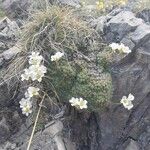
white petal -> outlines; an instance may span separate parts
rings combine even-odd
[[[127,97],[125,96],[123,96],[120,102],[121,103],[123,104],[124,102],[125,99],[126,101]]]
[[[129,110],[133,108],[133,104],[131,104],[125,107]]]
[[[130,93],[128,97],[129,100],[132,101],[134,100],[134,96]]]

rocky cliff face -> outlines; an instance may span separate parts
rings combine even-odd
[[[114,94],[113,101],[121,99],[122,95],[126,95],[129,93],[133,93],[136,98],[134,104],[135,106],[133,110],[129,112],[124,110],[120,106],[116,105],[111,105],[103,112],[94,114],[89,117],[87,122],[82,124],[82,128],[88,126],[89,128],[86,133],[90,137],[87,140],[88,145],[81,143],[81,149],[87,149],[118,150],[122,150],[127,149],[131,150],[133,149],[138,150],[142,149],[144,150],[148,150],[150,147],[148,140],[150,133],[149,134],[150,116],[149,118],[150,113],[149,109],[150,105],[149,100],[149,61],[148,57],[150,49],[149,46],[150,36],[149,32],[150,26],[140,19],[135,17],[134,13],[127,11],[119,10],[111,13],[105,17],[101,17],[95,20],[93,20],[92,25],[96,22],[98,23],[94,26],[99,32],[103,28],[105,38],[108,43],[115,42],[121,42],[128,46],[132,49],[132,53],[126,57],[120,60],[116,60],[112,67],[112,73],[114,89]]]
[[[114,91],[112,100],[119,103],[119,102],[123,95],[127,95],[132,92],[135,95],[134,108],[130,111],[125,110],[121,105],[111,103],[101,112],[86,113],[82,112],[76,112],[68,106],[61,111],[57,115],[53,117],[53,120],[42,127],[42,130],[36,132],[31,149],[34,150],[56,150],[54,149],[63,150],[149,150],[150,148],[150,84],[150,32],[149,17],[150,15],[149,10],[141,12],[137,16],[130,11],[120,9],[116,9],[107,15],[94,19],[88,20],[91,27],[96,29],[99,34],[103,34],[104,39],[108,44],[114,42],[120,42],[130,47],[132,53],[122,59],[117,59],[111,67],[111,71],[113,80]],[[7,74],[4,78],[1,74],[0,92],[0,149],[3,150],[25,150],[27,146],[27,142],[31,133],[33,123],[30,118],[26,119],[20,117],[19,107],[17,103],[18,93],[20,93],[13,88],[19,86],[20,86],[17,78],[13,79],[9,84],[4,83],[4,79],[6,78]],[[15,43],[18,41],[20,29],[16,22],[4,17],[0,22],[0,61],[1,73],[6,71],[6,70],[12,62],[15,57],[19,52],[18,44]],[[75,2],[69,1],[69,5]],[[68,118],[73,118],[68,122]],[[12,89],[12,83],[15,84]]]

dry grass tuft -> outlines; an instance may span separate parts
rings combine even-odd
[[[77,50],[77,49],[76,45],[82,42],[79,40],[85,40],[90,36],[91,32],[88,27],[87,27],[85,22],[81,21],[79,17],[75,16],[74,11],[74,10],[67,7],[50,6],[47,10],[43,11],[37,11],[36,13],[32,15],[28,23],[24,26],[23,37],[23,41],[25,44],[24,50],[30,50],[28,51],[36,50],[40,50],[42,49],[47,50],[47,47],[48,48],[55,51],[67,49],[73,50]]]

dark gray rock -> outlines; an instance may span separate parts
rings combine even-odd
[[[111,18],[110,21],[107,22],[105,28],[105,33],[108,41],[119,41],[126,35],[131,31],[134,31],[139,25],[143,23],[144,22],[140,19],[136,18],[132,12],[128,11],[121,11],[121,12]],[[110,34],[114,35],[110,38]]]
[[[1,144],[6,141],[6,138],[7,140],[10,135],[10,131],[8,125],[6,123],[6,119],[3,117],[0,121],[0,144]]]
[[[11,99],[11,94],[9,94],[9,90],[7,86],[7,84],[5,84],[4,80],[0,80],[0,85],[1,83],[0,88],[0,98],[1,96],[0,101],[0,109],[1,109],[7,106],[9,103]]]
[[[6,17],[7,18],[2,19],[0,22],[0,52],[8,49],[12,47],[13,45],[14,47],[14,45],[18,39],[20,34],[20,29],[15,21],[12,21]]]
[[[148,125],[140,136],[138,142],[140,143],[141,147],[142,148],[144,149],[142,150],[149,150],[150,149],[150,145],[149,141],[150,137],[150,126]],[[150,123],[148,122],[147,122],[148,124]]]
[[[145,22],[150,23],[150,9],[145,9],[147,10],[144,10],[138,13],[136,16],[144,20]]]
[[[7,17],[3,19],[0,21],[0,31],[1,31],[7,26],[8,22],[10,23],[11,22]]]
[[[1,146],[8,146],[8,142],[5,141],[9,140],[7,139],[10,138],[10,136],[16,134],[14,133],[18,132],[21,124],[21,118],[19,116],[18,112],[11,110],[11,108],[7,109],[6,108],[2,110],[4,111],[2,112],[0,112],[1,119],[0,122],[0,145],[1,143],[0,148],[1,149],[2,149]],[[7,143],[5,145],[4,142],[6,142]]]
[[[30,0],[3,0],[1,6],[8,16],[9,15],[10,17],[17,18],[26,18],[27,16],[27,10],[30,4],[30,2],[29,4]]]
[[[2,58],[0,58],[0,69],[2,67],[4,63],[4,59]]]
[[[136,32],[131,33],[131,39],[136,45],[139,44],[143,44],[143,42],[145,42],[150,39],[150,26],[145,24],[140,24],[142,25],[139,25],[135,31]]]
[[[66,150],[66,148],[65,144],[63,140],[63,137],[61,136],[63,127],[63,125],[61,121],[53,121],[46,125],[46,126],[44,130],[40,132],[37,132],[34,137],[31,147],[31,150],[35,150],[36,149],[41,150],[45,149],[43,150]],[[24,143],[20,148],[22,150],[26,150],[27,146],[27,144],[28,142]]]
[[[122,43],[130,48],[131,50],[134,49],[135,45],[133,41],[127,36],[128,37],[124,37],[121,41],[121,43]]]
[[[113,105],[109,107],[109,109],[101,115],[98,119],[102,123],[98,123],[101,130],[101,139],[102,143],[101,145],[102,149],[109,150],[135,149],[139,150],[143,149],[144,150],[149,150],[148,135],[146,130],[149,126],[150,120],[150,110],[149,112],[150,105],[149,101],[150,95],[149,97],[150,87],[149,79],[150,49],[150,39],[149,32],[150,26],[143,22],[142,20],[140,24],[138,19],[134,17],[134,20],[131,19],[131,22],[127,19],[134,16],[130,15],[125,20],[130,22],[128,25],[123,27],[121,23],[122,28],[123,36],[123,38],[118,38],[118,35],[113,33],[115,32],[121,32],[120,27],[119,20],[118,18],[118,23],[113,26],[109,23],[112,20],[117,22],[116,16],[112,17],[108,24],[110,24],[111,28],[107,28],[110,26],[107,26],[106,31],[109,31],[105,38],[107,39],[109,35],[114,34],[113,39],[112,37],[111,43],[115,38],[119,42],[123,43],[133,49],[133,52],[129,55],[115,64],[112,68],[112,76],[113,80],[114,92],[113,100],[119,102],[123,95],[127,95],[131,92],[135,97],[134,106],[133,110],[129,111],[124,110],[122,106],[121,107]],[[128,139],[135,139],[129,142],[128,143]],[[117,30],[117,24],[118,26],[118,31]],[[137,22],[134,24],[134,21]],[[122,18],[120,15],[120,19]]]
[[[2,42],[7,41],[11,40],[10,39],[8,35],[0,32],[0,39]]]

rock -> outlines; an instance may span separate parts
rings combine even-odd
[[[46,125],[46,129],[42,132],[45,134],[48,134],[52,136],[53,137],[61,132],[62,132],[63,126],[62,122],[58,121],[56,122],[50,122],[50,123]]]
[[[91,21],[90,24],[91,27],[96,29],[97,31],[101,33],[102,31],[103,33],[104,26],[107,20],[107,17],[106,16],[102,16],[98,18]]]
[[[113,41],[118,41],[120,40],[131,31],[134,31],[139,25],[143,23],[144,22],[140,19],[136,18],[132,12],[128,11],[121,11],[120,13],[110,19],[111,20],[107,22],[105,27],[105,31],[107,40],[112,42]],[[114,34],[113,35],[110,39],[110,34]]]
[[[0,32],[0,41],[4,42],[10,40],[9,36],[6,34]]]
[[[28,16],[29,11],[34,11],[30,9],[30,7],[34,8],[34,7],[36,8],[39,4],[44,6],[45,5],[45,1],[41,0],[41,1],[36,2],[33,0],[3,0],[1,6],[8,16],[15,19],[20,23],[20,20],[23,20],[27,18]],[[80,7],[80,1],[78,0],[58,0],[58,2],[63,4],[75,7]],[[54,0],[49,0],[50,4],[52,2],[57,2]],[[35,6],[32,6],[33,5]]]
[[[5,10],[6,14],[10,16],[10,17],[17,18],[26,18],[27,16],[27,10],[30,4],[30,0],[22,0],[24,1],[20,0],[3,0],[1,5],[2,5],[1,7]]]
[[[10,60],[17,55],[20,51],[19,47],[15,46],[5,51],[1,54],[0,53],[0,58],[2,58],[7,61]]]
[[[10,37],[9,38],[13,39],[14,37],[17,38],[20,32],[20,28],[19,27],[15,21],[13,21],[9,23],[8,24],[1,32],[1,33],[6,34]]]
[[[140,24],[142,25],[139,25],[135,31],[136,32],[131,33],[131,40],[137,45],[139,45],[140,43],[140,45],[144,43],[148,40],[150,39],[150,26],[145,24]]]
[[[123,10],[119,8],[116,8],[112,10],[107,16],[109,19],[109,20],[113,17],[117,15],[121,12],[123,11]]]
[[[145,150],[149,150],[150,148],[149,140],[150,138],[150,127],[148,124],[147,126],[143,131],[143,132],[140,136],[138,141],[143,149]],[[149,121],[149,120],[148,119],[148,121]],[[148,123],[148,122],[147,121],[147,123]]]
[[[4,59],[2,58],[0,58],[0,69],[2,67],[4,63]]]
[[[8,125],[6,124],[6,120],[3,116],[2,120],[0,120],[0,143],[1,145],[4,141],[5,143],[5,141],[10,135],[10,133]]]
[[[0,21],[0,31],[2,31],[7,25],[7,24],[11,22],[7,17],[5,18]]]
[[[5,18],[1,20],[0,25],[0,49],[1,51],[8,50],[6,49],[13,47],[11,46],[15,46],[14,45],[18,39],[20,34],[20,29],[16,22],[14,21],[12,21],[6,17]]]
[[[2,42],[0,42],[0,50],[2,50],[2,51],[6,49],[6,45]]]
[[[141,49],[138,49],[138,53],[136,54],[136,58],[139,63],[148,64],[150,64],[150,53],[144,49],[143,48],[139,48]]]
[[[1,109],[7,106],[9,103],[11,99],[11,94],[10,96],[9,90],[6,83],[5,84],[4,80],[0,80],[0,109]]]
[[[50,123],[46,125],[45,130],[42,132],[37,132],[34,136],[34,138],[32,142],[31,150],[33,149],[34,150],[34,149],[43,150],[43,149],[46,150],[55,150],[53,149],[60,150],[66,150],[65,147],[63,139],[61,136],[62,131],[63,127],[63,125],[61,121],[54,121],[50,122]],[[26,143],[20,147],[21,149],[22,150],[26,150],[27,145]]]
[[[4,51],[4,52],[0,54],[0,67],[2,67],[2,65],[9,63],[7,62],[13,59],[14,57],[15,59],[15,57],[21,50],[20,51],[19,47],[15,46],[9,49]]]
[[[145,22],[150,23],[150,9],[147,9],[143,10],[136,15],[138,17],[144,20]]]
[[[16,150],[16,144],[14,143],[6,142],[6,144],[4,146],[0,147],[0,149],[7,150]]]
[[[59,0],[57,1],[63,4],[64,4],[75,7],[80,7],[81,5],[80,4],[80,0]]]
[[[135,45],[131,39],[127,36],[128,37],[124,37],[121,41],[121,43],[122,43],[127,46],[132,50],[135,48]]]

